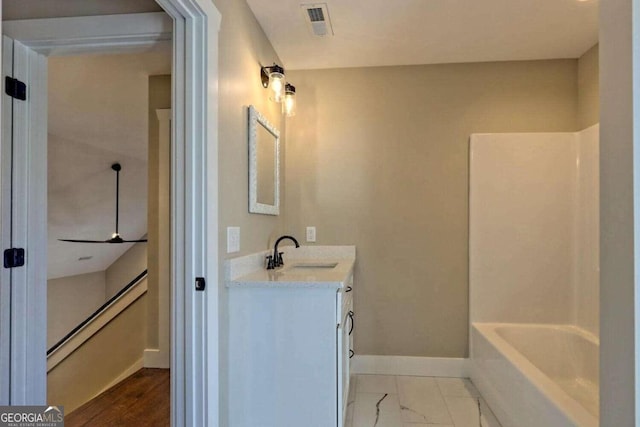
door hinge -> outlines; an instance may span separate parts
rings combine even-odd
[[[25,262],[25,250],[22,248],[11,248],[4,251],[4,268],[12,268],[24,266]]]
[[[5,93],[13,98],[25,101],[26,99],[26,91],[27,87],[25,83],[17,79],[7,76],[5,78]]]

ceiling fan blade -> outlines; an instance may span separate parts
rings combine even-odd
[[[57,239],[60,241],[78,243],[106,243],[110,244],[131,243],[140,243],[147,242],[147,239],[131,240],[125,240],[120,237],[119,232],[119,174],[122,169],[120,163],[114,163],[111,167],[116,173],[116,203],[115,228],[115,232],[112,238],[103,241],[93,240],[69,239]]]
[[[64,242],[83,243],[105,243],[109,244],[130,243],[137,243],[148,242],[148,239],[132,240],[124,240],[120,238],[114,238],[107,240],[91,240],[69,239],[57,239]]]
[[[147,241],[146,239],[134,240],[125,240],[120,237],[122,236],[117,235],[106,241],[106,243],[116,244],[125,243],[148,242]]]
[[[57,240],[65,242],[82,243],[109,243],[109,241],[101,240],[88,240],[70,239],[59,239]]]

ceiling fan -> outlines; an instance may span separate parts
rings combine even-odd
[[[60,241],[78,243],[106,243],[111,244],[130,243],[147,242],[147,239],[133,240],[124,240],[120,235],[118,230],[119,220],[119,173],[122,168],[119,163],[114,163],[111,167],[116,173],[116,207],[115,228],[115,232],[110,239],[104,240],[91,240],[69,239],[57,239]]]

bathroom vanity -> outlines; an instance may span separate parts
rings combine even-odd
[[[226,273],[229,296],[229,425],[233,427],[273,427],[294,426],[317,427],[343,427],[349,386],[349,364],[352,346],[353,314],[353,268],[355,260],[355,247],[316,247],[286,248],[284,254],[285,266],[275,270],[266,270],[263,266],[265,252],[229,262]]]

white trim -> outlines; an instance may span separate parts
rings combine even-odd
[[[468,378],[470,375],[469,359],[463,358],[445,358],[423,357],[401,356],[389,356],[355,355],[352,361],[352,373],[359,374],[398,375],[440,377],[445,377]]]
[[[143,358],[140,358],[106,386],[93,396],[90,400],[94,398],[113,387],[119,383],[135,373],[146,366],[143,365]]]
[[[172,157],[172,281],[173,285],[172,304],[172,334],[173,342],[171,358],[172,408],[172,426],[217,426],[219,422],[219,397],[218,300],[219,284],[218,233],[218,36],[221,16],[211,0],[156,0],[174,19],[174,49],[172,145],[174,149]],[[197,276],[207,278],[209,282],[204,292],[195,291],[194,281]]]
[[[170,356],[168,352],[164,352],[159,349],[149,348],[151,349],[145,349],[143,355],[143,365],[145,368],[149,368],[170,369]]]
[[[172,19],[163,12],[154,13],[55,18],[8,21],[3,22],[3,28],[4,34],[28,46],[37,52],[48,56],[55,55],[69,55],[89,52],[94,53],[118,53],[145,50],[158,45],[158,42],[166,42],[168,48],[172,37]]]
[[[219,353],[220,349],[219,338],[220,321],[219,314],[219,296],[220,288],[224,285],[218,281],[222,275],[221,264],[219,256],[219,235],[218,174],[219,170],[218,147],[218,85],[218,42],[221,19],[221,15],[215,7],[213,1],[203,0],[198,0],[207,17],[207,38],[204,48],[208,54],[207,61],[204,66],[208,73],[206,92],[206,132],[208,136],[206,158],[207,169],[205,169],[206,191],[208,202],[208,208],[205,213],[207,225],[205,237],[206,245],[204,253],[207,273],[209,277],[209,291],[206,296],[205,314],[203,319],[207,326],[204,330],[206,345],[204,349],[205,361],[205,412],[206,426],[213,427],[220,425],[220,412]]]
[[[11,305],[10,301],[11,289],[10,283],[11,277],[9,269],[0,268],[0,405],[10,405],[10,356],[10,319]],[[11,126],[5,126],[1,128],[0,157],[0,213],[0,248],[11,248],[10,231],[10,223],[11,213],[10,209],[11,191],[10,181],[11,177],[11,146],[9,142],[11,137]],[[13,73],[12,57],[13,43],[11,39],[3,36],[2,43],[2,74],[6,76]],[[11,99],[3,96],[1,101],[2,109],[1,120],[3,124],[12,122]]]
[[[53,352],[47,358],[47,372],[49,372],[70,355],[78,348],[132,304],[147,292],[148,285],[146,277],[121,296],[111,305],[93,320],[71,337],[61,346]]]

